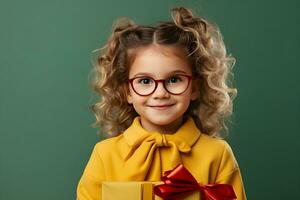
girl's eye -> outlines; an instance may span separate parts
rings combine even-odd
[[[149,78],[140,78],[142,79],[138,79],[138,83],[143,84],[148,84],[153,82],[153,80]]]
[[[168,80],[169,83],[177,83],[182,81],[182,79],[178,76],[172,76],[174,77],[170,77]]]

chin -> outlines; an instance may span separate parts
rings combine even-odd
[[[158,125],[166,125],[170,124],[176,120],[178,118],[174,117],[170,117],[166,116],[167,117],[160,116],[156,116],[158,117],[151,117],[147,119],[150,121],[151,121],[151,123]]]

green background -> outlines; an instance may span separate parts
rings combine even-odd
[[[103,45],[110,33],[112,22],[119,17],[128,16],[140,24],[155,23],[159,20],[170,19],[170,8],[179,5],[190,7],[198,14],[218,24],[222,32],[227,49],[237,60],[234,70],[238,94],[234,102],[234,116],[228,140],[235,154],[241,169],[248,199],[262,200],[269,199],[300,199],[300,155],[300,104],[299,67],[300,38],[300,18],[298,12],[300,1],[254,0],[250,1],[230,0],[173,1],[169,0],[134,1],[94,0],[87,1],[67,0],[37,1],[39,0],[15,1],[1,0],[0,13],[0,151],[0,200],[75,199],[76,187],[93,147],[101,138],[96,135],[97,130],[90,127],[95,119],[88,106],[98,98],[89,88],[88,77],[91,67],[91,52]]]

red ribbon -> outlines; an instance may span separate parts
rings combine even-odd
[[[164,184],[154,186],[154,193],[165,200],[181,200],[186,196],[197,190],[201,192],[201,200],[236,200],[236,196],[232,186],[228,184],[209,184],[205,185],[198,183],[196,179],[192,175],[182,164],[180,164],[172,170],[165,171],[162,179]]]

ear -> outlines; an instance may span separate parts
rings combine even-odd
[[[131,104],[133,103],[132,96],[130,90],[131,89],[127,86],[129,85],[125,86],[125,92],[127,100],[128,103]]]
[[[200,80],[197,78],[198,79],[194,79],[192,82],[192,91],[190,99],[193,101],[197,99],[198,98],[200,94],[199,89],[200,89],[200,85],[198,84],[200,84]]]

